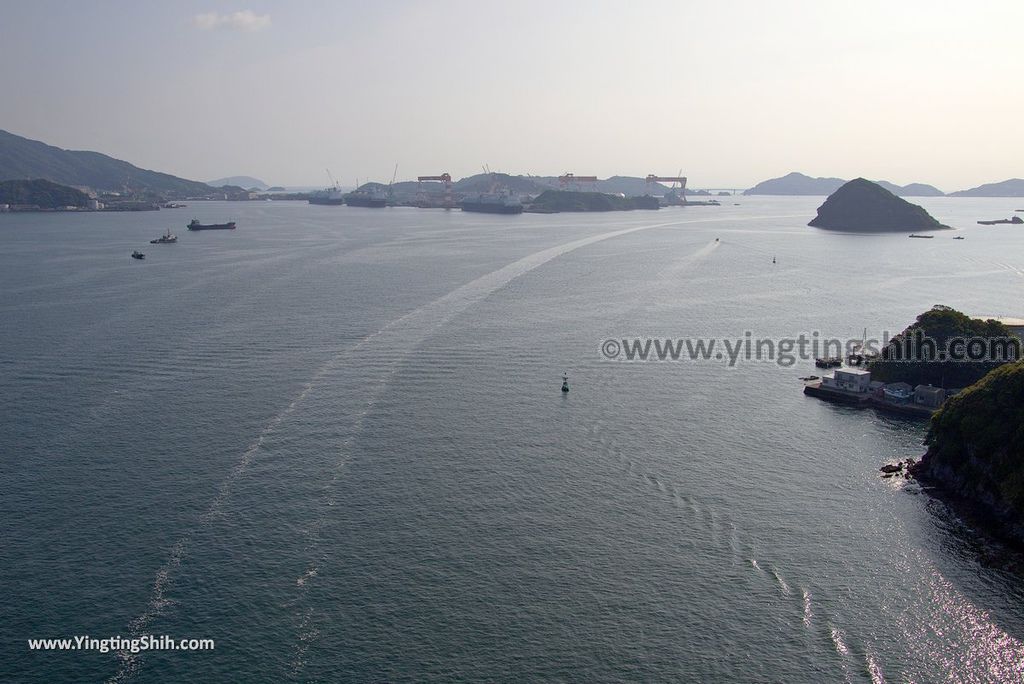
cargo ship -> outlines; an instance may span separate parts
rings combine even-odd
[[[231,222],[220,224],[203,224],[194,218],[187,226],[188,230],[194,231],[203,230],[210,230],[221,229],[234,230],[236,226],[235,222]]]
[[[1014,216],[1008,219],[988,220],[981,220],[977,221],[978,224],[985,225],[1012,224],[1020,224],[1024,223],[1024,219],[1018,216]]]
[[[521,214],[523,210],[523,205],[519,198],[508,194],[481,193],[475,197],[464,199],[461,204],[462,211],[499,214]]]
[[[387,203],[386,197],[378,193],[364,189],[358,189],[344,196],[345,205],[356,207],[377,208],[384,208]]]
[[[339,186],[335,185],[313,193],[311,193],[307,203],[321,205],[341,205],[345,204],[345,198]]]

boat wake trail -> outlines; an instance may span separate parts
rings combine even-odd
[[[384,371],[357,415],[352,433],[341,445],[342,457],[326,489],[330,493],[347,460],[349,447],[392,376],[399,368],[401,359],[455,316],[481,301],[517,278],[556,258],[589,245],[635,232],[688,224],[712,223],[733,220],[728,218],[706,219],[680,220],[641,225],[582,238],[536,252],[493,272],[476,279],[429,303],[395,320],[352,347],[339,352],[314,373],[288,405],[270,420],[246,449],[218,488],[217,493],[194,527],[185,533],[171,548],[168,558],[156,573],[149,600],[144,611],[129,623],[131,637],[140,636],[172,603],[167,594],[196,534],[207,527],[219,515],[237,480],[247,471],[267,440],[307,399],[329,374],[361,355],[372,351],[377,368]],[[138,672],[143,662],[142,654],[122,652],[117,654],[120,662],[118,670],[108,681],[112,684],[129,680]],[[297,657],[293,660],[293,671],[301,670],[302,655],[315,638],[314,616],[310,608],[302,620]],[[311,552],[319,547],[316,532],[323,524],[327,509],[334,504],[333,495],[327,495],[323,503],[323,513],[310,530]],[[318,572],[315,560],[296,584],[303,597]]]
[[[695,252],[686,256],[664,270],[660,275],[663,277],[671,277],[677,275],[681,272],[691,268],[702,260],[710,256],[722,243],[717,240],[711,242]]]
[[[813,614],[811,601],[812,597],[811,593],[807,588],[802,588],[803,612],[803,622],[804,626],[810,628],[812,623]]]
[[[325,487],[323,513],[306,532],[310,541],[309,550],[312,560],[304,576],[314,577],[323,558],[320,552],[320,530],[326,521],[326,511],[336,503],[334,491],[352,449],[353,442],[362,431],[364,421],[378,401],[391,376],[397,372],[403,359],[453,318],[496,292],[516,279],[556,258],[583,247],[630,233],[688,223],[704,223],[717,219],[691,221],[677,221],[644,225],[599,234],[539,251],[471,282],[391,323],[333,361],[333,365],[350,362],[358,363],[359,353],[372,350],[378,365],[383,358],[386,366],[377,368],[384,373],[358,414],[348,437],[343,440],[340,447],[341,457],[333,475]],[[289,670],[289,677],[299,678],[305,663],[305,657],[318,632],[312,610],[305,610],[299,624],[299,640]],[[311,582],[296,582],[302,595],[308,592]],[[710,252],[711,244],[699,252]],[[299,603],[305,597],[300,595],[294,602]]]
[[[248,468],[268,437],[287,417],[293,413],[329,369],[325,367],[314,375],[286,407],[266,424],[257,437],[248,447],[219,486],[217,493],[206,510],[199,518],[196,526],[177,541],[172,547],[168,558],[157,572],[151,594],[145,610],[129,623],[129,634],[133,638],[143,634],[157,617],[173,603],[167,594],[175,572],[180,566],[196,533],[210,524],[220,513],[224,503],[236,481]],[[118,653],[120,665],[116,674],[107,681],[112,684],[129,680],[138,670],[142,663],[142,654],[122,651]]]
[[[840,661],[844,681],[850,683],[852,679],[850,664],[852,657],[850,650],[845,641],[845,636],[841,630],[832,625],[829,625],[829,633],[833,646]]]

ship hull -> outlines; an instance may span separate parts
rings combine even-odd
[[[347,197],[345,202],[348,206],[370,208],[382,208],[386,207],[386,200],[381,198]]]
[[[522,204],[513,205],[509,205],[497,203],[475,202],[463,202],[462,207],[462,211],[472,212],[498,214],[510,215],[515,214],[520,214],[524,211]]]
[[[190,224],[186,227],[191,231],[208,230],[234,230],[236,226],[235,222],[231,222],[224,224]]]
[[[329,205],[334,206],[346,204],[343,198],[310,198],[308,201],[309,204],[324,205]]]

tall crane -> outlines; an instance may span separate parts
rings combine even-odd
[[[670,189],[673,191],[678,193],[678,198],[682,204],[686,204],[685,193],[685,189],[687,181],[686,177],[681,176],[681,169],[680,171],[680,175],[673,177],[658,176],[650,173],[646,178],[646,183],[668,182],[673,184]],[[674,186],[675,183],[679,183],[678,191]]]
[[[393,186],[397,176],[398,164],[396,162],[392,178],[389,184],[388,183],[387,196],[390,202],[393,198]]]
[[[417,176],[418,183],[425,181],[439,181],[444,183],[444,207],[449,210],[454,206],[452,191],[452,178],[449,173],[445,172],[439,175],[433,175]],[[422,189],[420,193],[422,196]]]
[[[559,177],[560,186],[564,189],[572,183],[575,183],[579,188],[579,184],[585,182],[592,183],[596,183],[598,179],[596,176],[581,176],[568,172]]]

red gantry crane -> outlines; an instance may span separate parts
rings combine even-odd
[[[417,176],[418,183],[425,181],[439,181],[444,183],[444,207],[449,210],[453,207],[452,182],[452,178],[450,174],[446,172],[439,175],[433,175]]]

